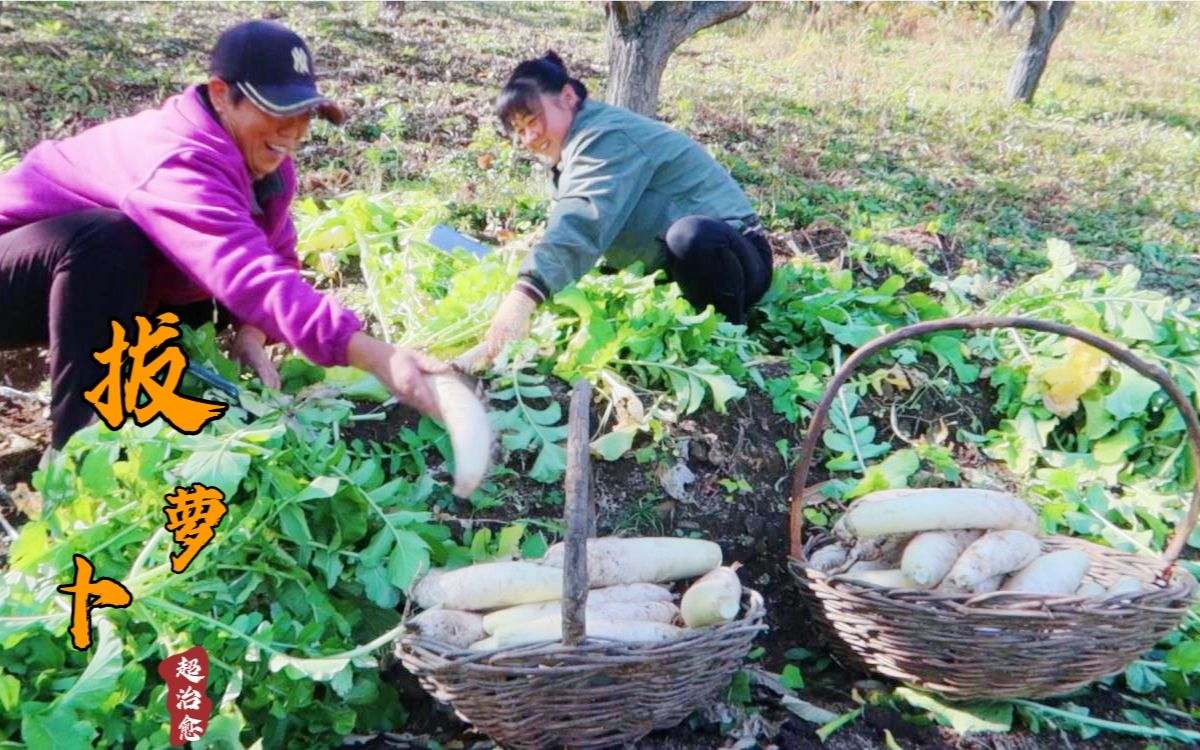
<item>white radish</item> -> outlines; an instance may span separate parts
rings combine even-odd
[[[486,635],[483,625],[483,618],[479,614],[460,610],[440,609],[430,609],[408,620],[408,626],[425,637],[451,645],[466,648]]]
[[[900,567],[916,584],[926,587],[936,586],[947,574],[965,548],[981,536],[981,532],[977,530],[965,531],[930,531],[917,534],[905,547],[901,558]]]
[[[886,570],[891,567],[886,561],[875,559],[877,560],[863,560],[855,562],[846,570],[844,574],[851,577],[855,577],[859,574],[868,572]]]
[[[440,580],[448,572],[444,569],[434,568],[429,570],[417,580],[410,595],[420,609],[428,609],[440,606],[445,596],[440,584]]]
[[[933,530],[976,529],[1018,529],[1035,536],[1040,530],[1037,514],[1021,500],[1002,492],[974,489],[927,489],[915,492],[890,490],[870,494],[855,501],[843,517],[845,529],[857,538]]]
[[[1134,577],[1126,576],[1117,580],[1105,590],[1103,597],[1106,599],[1142,593],[1147,589],[1141,581]]]
[[[849,552],[848,548],[839,543],[832,543],[821,547],[814,551],[808,562],[810,567],[823,572],[828,572],[844,564],[848,558]]]
[[[593,602],[590,594],[586,606],[586,620],[596,619],[609,620],[626,620],[673,623],[679,615],[679,608],[669,601],[623,601]],[[551,617],[562,617],[562,601],[532,603],[507,608],[482,616],[482,628],[488,634],[493,634],[501,629]]]
[[[487,414],[483,405],[468,385],[458,376],[451,374],[433,374],[425,376],[425,381],[432,393],[442,417],[442,421],[449,434],[454,457],[455,469],[453,492],[457,497],[468,498],[479,486],[487,474],[491,460],[492,434]]]
[[[666,587],[649,583],[630,584],[590,590],[587,599],[587,611],[590,615],[594,607],[615,603],[657,602],[670,603],[673,599],[673,594]],[[492,633],[502,624],[527,621],[561,613],[561,601],[549,601],[545,602],[519,605],[495,611],[484,616],[483,626],[487,633]]]
[[[690,629],[733,620],[737,615],[740,608],[742,588],[736,570],[738,564],[728,567],[720,567],[704,575],[685,592],[682,598],[680,608],[684,622]]]
[[[846,523],[846,514],[842,514],[835,523],[831,530],[835,537],[848,545],[857,544],[858,536],[849,529]],[[873,495],[880,496],[884,495],[897,498],[917,494],[926,490],[914,488],[897,488],[888,490],[877,492],[862,498],[855,502],[862,502]]]
[[[897,588],[917,590],[928,588],[917,583],[900,569],[881,569],[857,572],[850,576],[855,580],[869,583],[886,588]]]
[[[1081,584],[1074,593],[1077,596],[1089,598],[1094,598],[1103,595],[1106,589],[1103,585],[1095,581],[1088,581]]]
[[[1002,530],[987,533],[969,545],[954,564],[945,579],[954,588],[977,592],[980,584],[987,579],[1022,569],[1040,555],[1040,543],[1036,538],[1022,531],[1014,530]]]
[[[451,609],[470,610],[485,610],[532,602],[548,601],[562,598],[562,571],[533,563],[516,561],[483,563],[448,571],[435,570],[419,581],[413,593],[418,605],[425,609],[437,606]]]
[[[586,637],[634,643],[651,643],[675,639],[686,632],[681,628],[660,622],[588,619],[586,623]],[[473,644],[470,650],[487,650],[491,648],[506,648],[546,641],[558,641],[562,639],[561,618],[550,617],[499,629],[493,636],[480,643]]]
[[[1078,550],[1059,550],[1039,557],[1010,577],[1000,589],[1006,591],[1050,595],[1075,593],[1090,565],[1090,559],[1085,552]]]
[[[892,567],[899,562],[902,553],[906,546],[913,537],[913,533],[905,533],[863,538],[856,541],[850,551],[850,557],[860,560],[882,560]]]
[[[470,645],[468,650],[475,651],[488,651],[500,648],[496,636],[494,635],[480,640]]]
[[[721,565],[722,559],[721,549],[717,544],[705,540],[668,537],[641,537],[635,538],[601,537],[587,540],[587,571],[590,584],[599,587],[642,582],[662,582],[697,577]],[[563,566],[564,546],[560,543],[551,546],[542,560],[543,565],[559,568]]]
[[[1005,578],[1004,574],[1000,574],[984,579],[970,586],[962,587],[956,586],[951,583],[949,575],[944,579],[934,590],[945,593],[960,593],[975,594],[990,593],[999,590]]]

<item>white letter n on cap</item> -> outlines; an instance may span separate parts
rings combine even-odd
[[[307,75],[311,75],[308,58],[304,51],[301,47],[294,47],[292,51],[293,63],[294,70],[298,73]]]

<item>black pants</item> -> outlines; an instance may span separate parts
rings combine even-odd
[[[0,350],[48,344],[50,358],[52,446],[60,449],[70,436],[96,418],[94,407],[83,399],[83,392],[97,385],[105,370],[91,355],[111,345],[111,320],[118,320],[128,333],[136,331],[132,315],[144,314],[149,256],[157,250],[143,232],[129,219],[114,209],[92,209],[40,221],[0,235]],[[177,309],[183,322],[197,322],[213,310],[211,302]]]
[[[741,324],[750,308],[759,301],[770,285],[772,269],[770,246],[761,231],[742,233],[723,221],[702,216],[690,216],[679,219],[671,225],[664,239],[667,252],[667,272],[679,286],[687,299],[700,311],[710,304],[730,322]]]

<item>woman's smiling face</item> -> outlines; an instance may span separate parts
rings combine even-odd
[[[293,155],[307,134],[311,118],[311,111],[285,117],[270,116],[244,97],[234,105],[229,85],[219,79],[212,79],[209,84],[210,98],[222,124],[237,146],[252,178],[258,180],[277,170],[286,158]]]
[[[578,106],[579,100],[574,88],[568,84],[559,94],[539,94],[540,113],[521,113],[513,117],[509,128],[517,137],[524,148],[532,153],[549,166],[556,166],[561,159],[562,151],[567,135],[573,123]]]

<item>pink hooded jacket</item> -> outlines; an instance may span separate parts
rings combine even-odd
[[[0,175],[0,234],[40,220],[92,208],[115,208],[135,222],[160,251],[150,267],[148,310],[161,303],[182,304],[214,297],[240,321],[259,327],[273,340],[286,342],[319,365],[347,364],[347,342],[362,326],[358,318],[330,297],[317,291],[302,277],[296,250],[296,233],[288,211],[295,192],[295,168],[289,157],[279,169],[283,191],[257,207],[251,178],[237,146],[207,108],[196,85],[167,100],[160,108],[95,126],[71,138],[39,143],[14,169]]]

